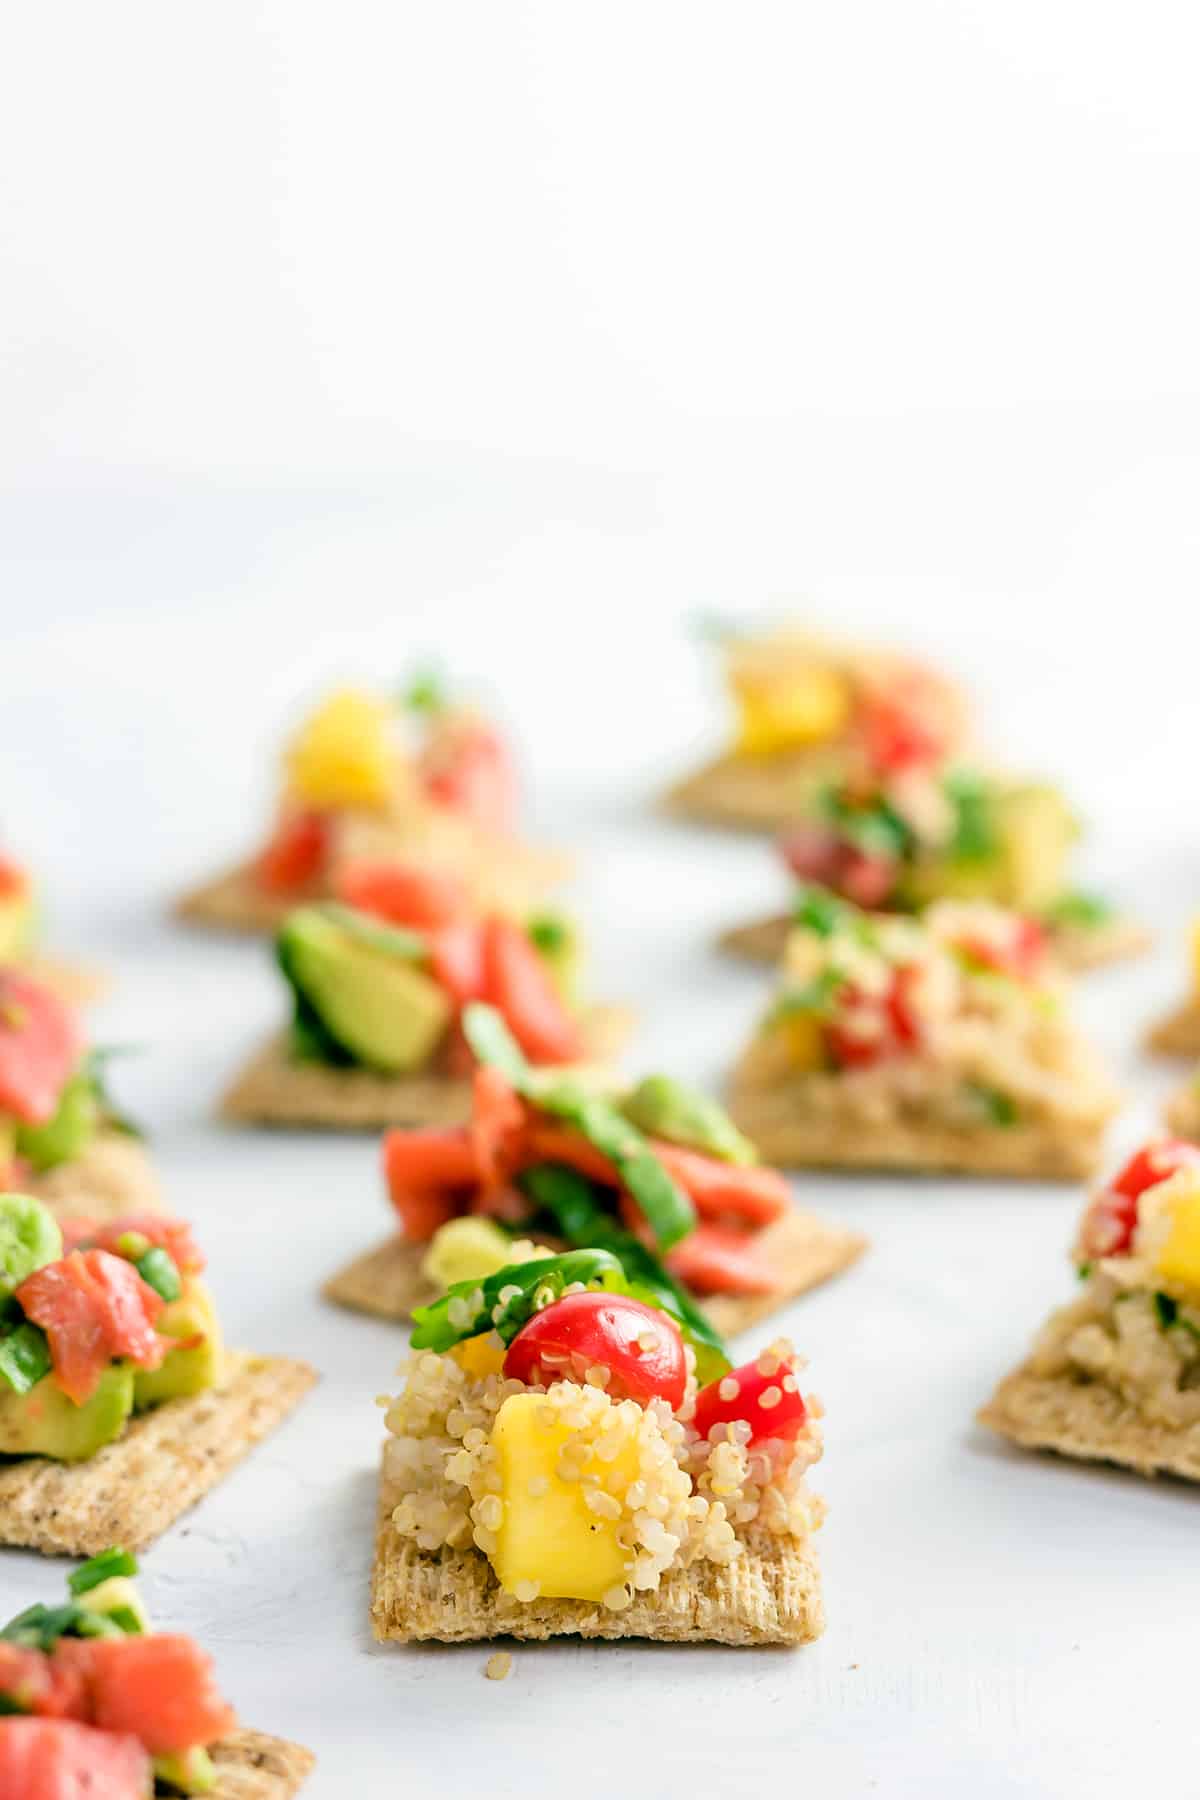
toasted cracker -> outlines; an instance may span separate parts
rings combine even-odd
[[[761,832],[781,830],[806,813],[821,787],[841,775],[845,760],[844,746],[836,742],[756,758],[732,752],[714,759],[672,787],[664,797],[664,808],[675,815],[734,828]]]
[[[277,930],[290,911],[300,904],[326,897],[323,890],[314,889],[282,895],[266,891],[255,877],[253,862],[247,862],[230,869],[178,897],[172,908],[174,916],[185,922],[224,931],[263,934]]]
[[[122,1436],[85,1462],[66,1464],[35,1456],[0,1465],[0,1544],[56,1554],[91,1556],[117,1542],[139,1552],[156,1539],[215,1486],[294,1409],[318,1378],[311,1367],[293,1359],[230,1353],[222,1385],[195,1396],[167,1402],[135,1417]]]
[[[1052,1450],[1069,1457],[1120,1464],[1147,1476],[1168,1472],[1192,1481],[1200,1481],[1200,1424],[1177,1428],[1144,1418],[1113,1389],[1100,1381],[1038,1376],[1027,1363],[1006,1378],[978,1416],[980,1422],[1024,1447]]]
[[[1169,1129],[1177,1136],[1200,1142],[1200,1089],[1194,1081],[1171,1097],[1165,1110],[1165,1119]]]
[[[1133,920],[1117,918],[1094,926],[1057,925],[1050,929],[1050,941],[1057,964],[1068,973],[1081,973],[1139,953],[1149,944],[1149,934]],[[793,922],[786,913],[726,929],[717,940],[721,949],[755,962],[776,964],[782,959]],[[1195,1050],[1200,1055],[1200,1012],[1198,1008]]]
[[[1157,1023],[1148,1034],[1146,1040],[1148,1047],[1163,1054],[1191,1058],[1200,1056],[1200,998],[1191,998]]]
[[[285,1033],[272,1038],[241,1072],[220,1103],[221,1116],[232,1121],[287,1126],[307,1126],[347,1130],[380,1129],[393,1126],[450,1125],[466,1122],[471,1112],[471,1080],[430,1073],[394,1077],[359,1068],[337,1068],[324,1064],[290,1060]],[[597,1006],[587,1009],[581,1021],[589,1060],[569,1072],[581,1075],[611,1059],[626,1041],[633,1017],[624,1007]]]
[[[523,1604],[502,1591],[486,1557],[476,1549],[425,1552],[396,1532],[390,1515],[400,1496],[383,1484],[372,1577],[371,1615],[374,1634],[379,1641],[479,1641],[505,1636],[539,1641],[558,1635],[721,1643],[733,1645],[800,1644],[819,1638],[824,1626],[818,1559],[812,1539],[799,1543],[755,1531],[744,1554],[728,1566],[704,1562],[666,1572],[657,1591],[637,1593],[631,1605],[619,1613],[588,1602],[546,1598]]]
[[[288,1800],[301,1789],[315,1762],[314,1754],[299,1744],[247,1729],[240,1729],[209,1747],[209,1753],[217,1771],[217,1782],[212,1791],[212,1800]]]
[[[722,1336],[733,1336],[784,1307],[805,1292],[849,1267],[867,1248],[867,1239],[799,1208],[773,1224],[756,1240],[780,1278],[780,1290],[766,1295],[712,1297],[703,1308]],[[323,1290],[326,1297],[350,1309],[401,1322],[410,1318],[414,1307],[435,1301],[440,1291],[420,1272],[427,1245],[412,1244],[397,1233],[371,1251],[361,1255],[328,1281]]]
[[[80,1156],[22,1182],[23,1189],[44,1202],[59,1217],[86,1217],[104,1222],[130,1212],[163,1210],[159,1180],[146,1148],[140,1140],[124,1132],[109,1129],[97,1132]]]

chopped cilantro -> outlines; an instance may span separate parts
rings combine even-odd
[[[954,830],[950,845],[950,855],[957,861],[986,862],[995,856],[997,844],[992,813],[991,790],[984,779],[970,772],[959,771],[946,776],[942,788],[954,812]]]

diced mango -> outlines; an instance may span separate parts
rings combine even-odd
[[[482,1380],[488,1376],[502,1373],[506,1350],[497,1333],[489,1331],[465,1340],[454,1346],[450,1353],[468,1375],[473,1379]]]
[[[780,1020],[779,1029],[783,1036],[791,1066],[801,1072],[809,1072],[822,1068],[825,1064],[824,1036],[822,1022],[814,1015],[797,1012],[786,1015]]]
[[[345,807],[382,810],[392,793],[394,761],[391,738],[392,712],[382,701],[367,693],[348,689],[337,692],[324,702],[302,728],[290,746],[286,759],[289,788],[293,795],[308,806],[318,809]]]
[[[520,1583],[536,1583],[539,1595],[600,1602],[608,1591],[624,1582],[631,1555],[617,1540],[618,1521],[592,1510],[585,1501],[590,1485],[581,1480],[563,1480],[556,1471],[560,1454],[572,1432],[565,1424],[543,1418],[548,1406],[543,1396],[528,1393],[509,1396],[497,1414],[491,1437],[501,1478],[504,1516],[490,1560],[503,1589],[515,1594]],[[592,1455],[583,1465],[583,1474],[599,1473],[604,1491],[621,1495],[638,1476],[637,1445],[631,1440],[610,1463]]]
[[[826,741],[842,730],[848,721],[852,703],[849,685],[841,674],[831,667],[816,664],[802,669],[784,667],[767,674],[760,669],[731,671],[731,681],[739,711],[738,752],[748,755],[767,755]]]
[[[1157,1272],[1164,1282],[1200,1296],[1200,1186],[1180,1194],[1171,1201],[1171,1230],[1158,1255]]]
[[[1191,966],[1193,990],[1200,997],[1200,916],[1192,921],[1190,932]]]

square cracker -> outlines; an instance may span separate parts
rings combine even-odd
[[[471,1109],[471,1082],[467,1079],[431,1073],[389,1076],[362,1068],[339,1068],[316,1062],[298,1062],[289,1058],[286,1034],[276,1035],[262,1048],[236,1078],[220,1104],[220,1116],[238,1122],[348,1130],[376,1130],[395,1126],[450,1125],[467,1122]],[[621,1007],[595,1006],[584,1012],[583,1026],[588,1062],[569,1072],[583,1074],[594,1065],[603,1065],[618,1052],[631,1028],[631,1014]]]
[[[217,1771],[217,1781],[210,1800],[288,1800],[299,1791],[315,1764],[313,1753],[297,1744],[248,1729],[240,1729],[210,1747],[210,1754]]]
[[[231,868],[181,895],[172,907],[173,915],[184,922],[223,931],[266,934],[277,930],[289,912],[299,905],[327,897],[324,892],[315,888],[281,896],[264,890],[254,875],[254,863],[249,861]]]
[[[732,828],[771,833],[789,826],[810,807],[821,786],[839,776],[845,764],[845,747],[836,743],[756,757],[730,753],[717,757],[676,784],[664,797],[664,808],[674,815]]]
[[[791,1303],[799,1295],[845,1269],[863,1253],[867,1239],[798,1208],[768,1228],[758,1240],[782,1280],[780,1291],[767,1295],[714,1297],[705,1304],[705,1311],[722,1336],[733,1336]],[[396,1234],[340,1271],[324,1287],[326,1297],[348,1308],[399,1321],[410,1319],[413,1307],[437,1299],[437,1291],[420,1272],[426,1246],[413,1244]]]
[[[1167,1055],[1186,1057],[1200,1057],[1200,998],[1192,998],[1156,1024],[1147,1035],[1147,1044],[1149,1048]]]
[[[1146,1419],[1129,1405],[1116,1390],[1096,1380],[1075,1380],[1068,1376],[1038,1376],[1027,1363],[1006,1378],[978,1416],[980,1422],[1024,1447],[1052,1450],[1077,1459],[1105,1461],[1130,1468],[1145,1476],[1167,1473],[1200,1482],[1200,1423],[1182,1429]]]
[[[1200,1142],[1200,1088],[1195,1080],[1170,1099],[1165,1110],[1165,1117],[1168,1128],[1176,1136]]]
[[[106,1221],[134,1211],[161,1212],[162,1202],[159,1181],[146,1148],[140,1140],[126,1132],[108,1128],[97,1132],[80,1156],[21,1183],[24,1190],[42,1201],[59,1217],[84,1217]]]
[[[751,1645],[806,1643],[819,1637],[824,1626],[818,1558],[811,1538],[800,1544],[755,1531],[743,1556],[729,1566],[704,1562],[665,1573],[658,1591],[637,1594],[629,1607],[619,1613],[588,1602],[548,1598],[522,1604],[502,1591],[486,1557],[476,1549],[425,1552],[396,1532],[390,1516],[400,1495],[383,1484],[371,1586],[371,1624],[377,1640],[466,1642],[505,1637],[542,1640],[558,1635]]]
[[[1120,917],[1095,926],[1059,926],[1051,928],[1050,941],[1059,968],[1070,974],[1081,973],[1136,954],[1146,947],[1150,937],[1136,922]],[[781,961],[792,924],[790,915],[780,914],[727,929],[718,938],[718,946],[728,952],[756,962],[775,965]],[[1200,1012],[1197,1008],[1196,1053],[1200,1055]]]
[[[117,1542],[139,1552],[156,1539],[211,1489],[291,1412],[318,1379],[311,1366],[291,1359],[230,1353],[221,1386],[195,1396],[166,1402],[135,1417],[122,1436],[86,1461],[67,1465],[36,1456],[0,1465],[0,1544],[52,1554],[92,1556]]]

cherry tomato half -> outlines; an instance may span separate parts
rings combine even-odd
[[[580,1292],[562,1297],[531,1318],[509,1345],[504,1364],[504,1375],[523,1381],[563,1379],[584,1382],[588,1369],[599,1366],[610,1372],[606,1391],[615,1399],[632,1399],[643,1405],[653,1398],[662,1398],[675,1410],[682,1402],[686,1384],[686,1364],[681,1334],[669,1315],[628,1297],[598,1292]]]
[[[1180,1140],[1162,1140],[1143,1147],[1125,1165],[1110,1185],[1093,1199],[1085,1215],[1080,1233],[1080,1249],[1085,1258],[1122,1255],[1130,1249],[1138,1223],[1140,1197],[1149,1189],[1167,1179],[1183,1167],[1200,1166],[1200,1147]]]
[[[804,1426],[808,1416],[806,1404],[800,1392],[794,1356],[777,1361],[768,1354],[735,1369],[702,1389],[697,1398],[693,1426],[701,1438],[708,1438],[714,1427],[744,1421],[751,1426],[751,1443],[762,1440],[795,1438]]]
[[[257,858],[256,871],[260,886],[270,893],[285,894],[297,892],[313,883],[322,871],[329,849],[329,824],[325,815],[310,810],[286,814],[280,821],[273,836]]]

